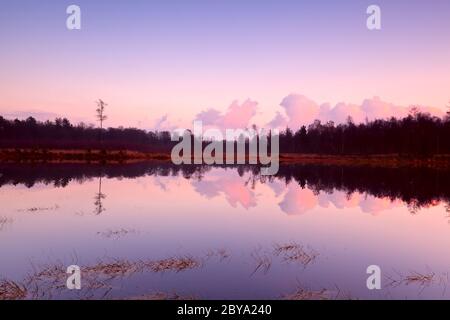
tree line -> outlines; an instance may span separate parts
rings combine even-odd
[[[308,126],[302,126],[297,129],[287,128],[279,133],[280,153],[352,155],[395,154],[417,156],[430,156],[438,154],[450,154],[450,112],[443,118],[436,117],[413,110],[408,116],[400,119],[395,118],[374,120],[356,125],[349,116],[346,123],[337,125],[331,121],[323,123],[318,120]],[[171,134],[167,131],[148,131],[135,128],[99,128],[81,123],[74,126],[67,118],[58,118],[53,121],[40,122],[32,117],[24,120],[9,120],[0,116],[0,148],[39,148],[128,150],[132,150],[148,152],[169,152],[177,142],[171,141]]]
[[[422,113],[414,110],[406,117],[399,119],[393,117],[389,119],[380,119],[359,124],[355,124],[350,117],[345,124],[336,125],[331,121],[322,124],[318,119],[308,127],[304,126],[295,131],[289,128],[280,133],[280,150],[284,153],[309,153],[316,154],[349,155],[397,154],[419,156],[429,156],[439,154],[450,154],[450,114],[443,118],[435,117],[427,113]]]
[[[170,149],[172,145],[170,133],[165,131],[147,131],[135,128],[99,128],[82,123],[75,125],[65,118],[58,118],[53,121],[39,122],[31,116],[25,120],[8,120],[0,116],[0,147],[5,148],[34,148],[41,149],[46,148],[50,149],[54,148],[59,149],[92,149],[131,150],[153,152],[164,152]]]

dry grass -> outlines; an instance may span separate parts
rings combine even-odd
[[[274,255],[282,257],[284,261],[289,263],[293,262],[298,263],[305,267],[314,262],[319,254],[314,250],[308,247],[305,247],[302,245],[293,242],[286,244],[274,244]]]
[[[88,275],[101,275],[106,276],[110,278],[122,277],[143,271],[143,263],[139,262],[130,261],[126,259],[115,259],[108,262],[101,261],[94,265],[90,266],[86,266],[81,268],[82,273]]]
[[[25,209],[19,209],[18,212],[29,212],[31,213],[43,211],[52,211],[60,209],[58,205],[53,205],[55,206],[47,207],[33,207]]]
[[[18,150],[14,149],[0,149],[0,162],[30,162],[63,163],[85,163],[89,162],[114,163],[128,163],[147,160],[164,161],[171,161],[170,153],[143,152],[127,150],[103,150],[69,149],[49,149],[38,151],[34,149],[25,149],[27,148]]]
[[[206,258],[209,259],[214,257],[218,257],[219,261],[223,262],[222,261],[227,259],[231,257],[231,253],[226,249],[222,248],[221,249],[213,250],[209,250],[206,254]]]
[[[272,259],[267,253],[263,252],[261,247],[257,247],[251,254],[251,256],[255,262],[255,267],[252,273],[250,274],[252,275],[258,272],[258,271],[262,271],[263,274],[267,274],[270,269],[272,265]]]
[[[110,229],[102,232],[98,232],[96,233],[102,237],[110,239],[116,239],[116,240],[127,235],[131,234],[135,234],[138,232],[134,229],[128,229],[122,228],[118,230],[112,230]]]
[[[293,293],[286,295],[282,296],[282,299],[287,300],[326,300],[330,299],[329,292],[325,289],[323,289],[319,291],[314,291],[306,289],[301,288],[299,289],[298,289]]]
[[[55,295],[59,295],[62,291],[66,290],[66,282],[68,275],[66,274],[66,270],[62,262],[58,262],[51,264],[44,264],[37,266],[32,263],[32,271],[24,278],[24,285],[27,289],[29,298],[34,299],[51,299]]]
[[[436,275],[434,272],[422,273],[413,271],[406,275],[396,272],[397,277],[387,276],[389,286],[396,287],[402,285],[406,285],[417,284],[421,286],[427,286],[433,283],[436,279]]]
[[[173,257],[159,260],[133,261],[125,259],[114,259],[100,260],[93,265],[81,266],[82,280],[82,289],[72,292],[80,297],[78,298],[105,298],[113,288],[115,281],[147,271],[154,272],[164,272],[169,271],[180,272],[185,270],[197,268],[202,265],[202,260],[188,256],[183,257]],[[58,263],[36,266],[32,265],[33,271],[27,275],[24,281],[24,286],[18,288],[24,288],[31,299],[51,299],[54,297],[61,297],[66,290],[67,273],[63,263],[57,262]],[[14,287],[6,288],[10,290]]]
[[[414,273],[416,272],[413,273],[405,277],[406,284],[409,285],[407,284],[417,283],[421,285],[425,285],[429,284],[434,281],[435,274],[434,273],[426,274]]]
[[[48,163],[82,163],[91,162],[124,163],[131,163],[146,160],[165,161],[163,162],[171,161],[170,153],[143,152],[128,150],[108,150],[106,151],[93,149],[89,151],[84,149],[49,149],[37,151],[38,150],[23,148],[19,150],[9,148],[0,149],[0,162],[40,162],[44,161]],[[356,166],[367,166],[397,168],[400,167],[427,167],[439,169],[448,169],[450,166],[450,155],[446,154],[437,155],[427,158],[402,157],[397,154],[384,154],[364,156],[365,155],[331,155],[309,154],[291,154],[285,153],[279,155],[280,163],[294,164],[312,164],[333,165]],[[249,158],[246,154],[245,158],[247,163]]]
[[[0,219],[0,231],[5,230],[8,225],[12,224],[13,220],[12,218],[5,217],[1,216]]]
[[[26,279],[26,283],[31,283],[33,282],[46,280],[50,279],[56,283],[60,280],[65,279],[66,275],[65,270],[63,264],[59,262],[55,264],[40,265],[38,268],[33,265],[34,272],[29,274]]]
[[[198,268],[202,266],[202,261],[193,257],[189,256],[182,257],[176,257],[152,261],[145,262],[145,266],[149,268],[154,272],[160,272],[173,271],[178,272],[190,269]]]
[[[157,293],[153,293],[134,297],[125,298],[125,300],[195,300],[197,299],[193,296],[183,296],[176,293],[172,293],[156,292]]]
[[[27,290],[24,286],[13,281],[4,280],[0,280],[0,300],[18,300],[25,299],[27,296]]]
[[[60,261],[55,261],[45,264],[31,264],[31,270],[20,283],[6,280],[0,281],[0,299],[50,299],[70,296],[81,299],[105,299],[114,288],[119,288],[121,280],[139,273],[148,272],[160,273],[169,272],[180,272],[203,267],[204,259],[188,255],[184,256],[175,256],[163,259],[153,259],[133,261],[126,259],[117,259],[107,258],[99,260],[95,264],[80,266],[82,276],[81,281],[81,290],[68,291],[66,285],[68,277],[66,270],[67,263]],[[196,298],[192,296],[185,296],[174,293],[167,293],[158,292],[130,298],[136,300],[191,300]],[[227,249],[210,250],[214,256],[219,257],[220,261],[229,257]],[[74,255],[72,264],[77,265],[78,258]],[[107,235],[115,235],[114,231]]]

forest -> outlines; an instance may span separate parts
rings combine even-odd
[[[395,154],[408,156],[425,157],[441,154],[450,154],[450,112],[443,119],[416,111],[412,111],[407,117],[401,118],[380,119],[357,124],[349,117],[346,123],[338,124],[331,122],[321,123],[318,119],[308,126],[302,126],[298,128],[287,128],[280,132],[279,136],[280,146],[280,153],[313,154],[328,155],[364,155]],[[53,121],[40,122],[31,117],[25,120],[9,120],[0,116],[0,148],[19,149],[84,149],[125,150],[166,153],[170,151],[177,142],[171,141],[171,132],[163,131],[150,131],[134,128],[99,128],[81,123],[76,125],[64,118],[58,118]]]

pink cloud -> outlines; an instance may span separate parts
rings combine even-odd
[[[283,116],[280,112],[277,112],[276,115],[267,125],[269,128],[282,128],[287,126],[287,118]]]
[[[289,127],[295,130],[302,126],[311,124],[316,120],[320,120],[323,124],[331,120],[336,124],[345,123],[350,116],[354,123],[361,123],[367,120],[371,121],[377,119],[388,119],[392,117],[401,118],[408,115],[412,106],[401,106],[386,102],[377,97],[363,100],[361,104],[357,104],[342,102],[332,105],[328,103],[324,103],[320,104],[301,94],[291,94],[282,99],[280,104],[281,110],[276,111],[275,116],[264,127],[269,128],[285,129]],[[236,100],[231,103],[224,112],[214,108],[207,109],[199,113],[195,116],[195,120],[202,120],[204,128],[217,128],[223,130],[228,128],[233,129],[245,129],[254,124],[253,119],[257,112],[258,102],[249,99],[241,103]],[[171,130],[177,127],[169,120],[167,115],[165,115],[155,121],[154,129],[159,130]],[[422,112],[429,113],[434,116],[441,117],[445,115],[444,111],[438,108],[427,106],[416,106]],[[187,129],[192,123],[183,123]]]
[[[318,105],[313,101],[302,95],[292,94],[283,99],[280,105],[284,108],[288,120],[286,124],[290,127],[294,127],[298,126],[300,120],[304,123],[312,123],[318,117],[319,109]]]
[[[280,104],[286,116],[279,112],[276,115],[267,125],[268,127],[282,129],[287,126],[295,129],[302,125],[308,125],[317,119],[323,122],[332,121],[338,124],[346,122],[349,116],[352,118],[355,123],[360,123],[366,120],[385,119],[392,117],[400,118],[408,115],[411,107],[399,106],[384,101],[377,97],[366,99],[360,104],[352,104],[341,102],[332,107],[329,103],[319,104],[300,94],[290,94],[282,100]],[[445,113],[438,108],[426,106],[417,106],[420,111],[429,113],[435,116],[442,117]]]
[[[168,115],[166,114],[161,117],[155,120],[153,127],[152,126],[151,130],[162,131],[171,131],[175,130],[178,126],[174,125],[169,119]]]
[[[212,126],[223,129],[228,128],[232,129],[239,128],[248,128],[250,124],[250,121],[256,113],[258,103],[249,99],[244,102],[240,105],[237,100],[233,102],[224,113],[212,108],[211,108],[196,115],[196,120],[201,120],[205,126]]]

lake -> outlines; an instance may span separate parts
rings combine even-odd
[[[275,177],[260,176],[260,168],[253,166],[220,167],[202,166],[175,166],[168,163],[149,162],[118,165],[76,164],[1,164],[0,172],[0,276],[20,285],[26,293],[26,298],[49,299],[72,298],[120,299],[129,298],[162,299],[449,299],[450,243],[449,205],[450,195],[450,172],[425,169],[283,165]],[[65,269],[74,263],[82,269],[81,290],[67,290]],[[369,290],[365,282],[369,276],[365,271],[370,264],[381,267],[381,290]]]

